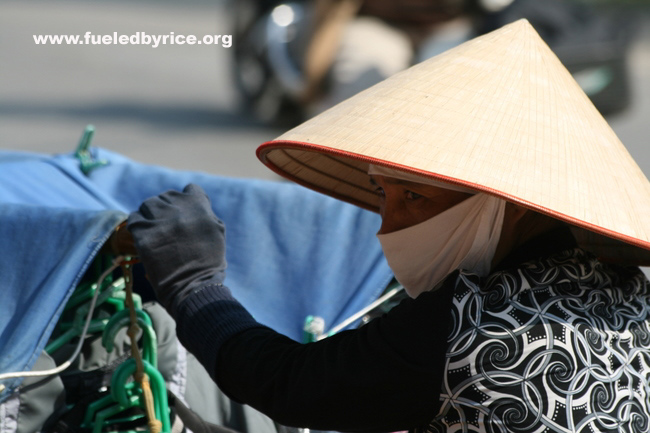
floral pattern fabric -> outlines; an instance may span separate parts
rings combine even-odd
[[[445,374],[440,395],[441,407],[439,414],[424,431],[429,432],[650,432],[650,286],[639,268],[622,268],[605,265],[581,249],[573,249],[542,260],[528,262],[515,269],[495,273],[483,281],[474,275],[462,273],[457,277]]]

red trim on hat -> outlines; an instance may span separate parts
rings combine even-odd
[[[259,160],[277,174],[308,188],[372,211],[377,212],[377,208],[373,208],[364,203],[355,201],[350,198],[311,184],[285,172],[266,159],[265,154],[274,149],[289,148],[313,151],[319,153],[325,153],[370,163],[402,171],[451,184],[470,188],[496,196],[574,225],[591,231],[641,248],[650,250],[650,242],[646,242],[578,219],[547,208],[498,190],[469,182],[446,176],[423,171],[409,167],[345,151],[311,143],[282,140],[276,140],[262,143],[255,152]]]

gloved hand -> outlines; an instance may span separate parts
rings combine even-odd
[[[128,230],[132,233],[135,245],[148,277],[161,304],[174,316],[176,308],[191,292],[209,284],[221,284],[225,277],[226,260],[225,255],[225,227],[223,222],[216,217],[211,208],[209,198],[199,186],[190,183],[182,192],[170,191],[144,201],[139,210],[130,214],[127,224]]]

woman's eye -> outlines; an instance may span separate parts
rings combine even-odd
[[[376,186],[378,187],[375,187],[374,191],[377,195],[384,196],[384,189],[382,187]]]
[[[418,199],[423,197],[423,196],[419,194],[412,191],[407,191],[406,194],[406,198],[409,200],[418,200]]]

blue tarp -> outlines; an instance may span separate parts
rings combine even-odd
[[[112,229],[145,199],[170,189],[180,190],[188,183],[198,183],[210,195],[215,213],[227,224],[227,284],[237,297],[259,321],[298,341],[302,338],[302,326],[307,315],[319,315],[331,327],[376,299],[392,277],[375,236],[380,223],[377,215],[289,183],[221,177],[193,172],[183,172],[138,163],[106,150],[94,149],[97,158],[109,161],[109,165],[95,169],[86,177],[79,168],[79,161],[71,155],[52,156],[0,151],[0,275],[2,279],[2,299],[0,303],[0,373],[29,370],[42,350],[70,294]],[[18,380],[3,382],[9,388],[0,395],[0,402],[19,384]]]

